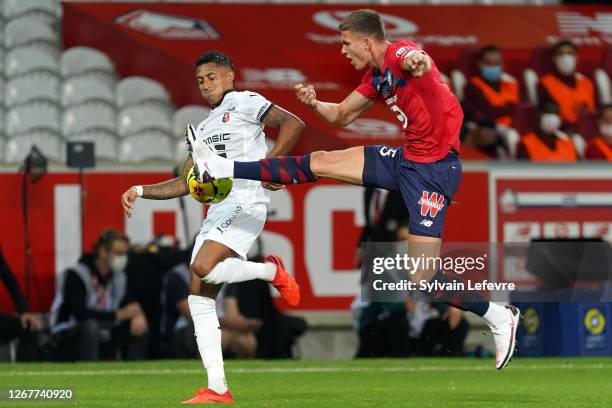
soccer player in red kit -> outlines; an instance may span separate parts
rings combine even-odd
[[[320,178],[328,178],[347,183],[381,188],[401,192],[409,215],[409,231],[408,245],[411,253],[432,257],[439,256],[442,230],[447,209],[460,183],[461,171],[459,133],[463,117],[459,102],[442,80],[433,60],[414,43],[409,41],[390,42],[386,40],[383,23],[379,15],[371,10],[359,10],[346,15],[339,26],[342,43],[342,53],[358,71],[368,67],[359,86],[340,103],[318,101],[314,87],[300,84],[295,87],[297,98],[312,109],[320,118],[333,125],[345,127],[376,102],[384,103],[402,126],[406,144],[399,148],[379,145],[361,146],[332,152],[315,152],[308,155],[270,158],[252,162],[240,162],[220,158],[199,141],[191,138],[194,160],[202,180],[226,177],[241,178],[287,184],[312,182]],[[496,346],[496,367],[500,369],[506,366],[514,352],[516,331],[521,313],[513,306],[503,306],[490,302],[479,292],[464,290],[453,290],[434,293],[434,298],[484,317],[492,331]],[[412,275],[412,280],[419,282],[423,280],[445,284],[460,281],[458,275],[424,267]]]

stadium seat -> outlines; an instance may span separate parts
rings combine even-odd
[[[114,133],[116,132],[116,111],[113,105],[102,102],[91,102],[70,107],[64,111],[62,122],[62,133],[66,138],[76,134],[91,130],[105,130]]]
[[[172,134],[172,129],[171,114],[165,109],[156,105],[151,106],[147,105],[141,106],[127,106],[119,113],[118,122],[118,135],[122,137],[132,134],[141,132],[147,129],[153,129],[163,131],[169,135]]]
[[[17,47],[9,51],[4,58],[4,71],[6,79],[14,76],[21,75],[36,71],[47,71],[53,73],[59,73],[59,69],[58,58],[56,54],[48,49],[44,49],[37,46],[27,46],[23,47]]]
[[[523,135],[538,128],[538,108],[528,103],[519,103],[516,109],[513,121],[513,125],[514,127],[520,135]]]
[[[125,163],[135,163],[158,160],[170,161],[174,161],[173,144],[173,139],[165,133],[153,130],[132,135],[121,140],[119,147],[119,161]]]
[[[171,104],[169,95],[165,88],[158,82],[148,78],[138,76],[134,76],[123,79],[117,84],[116,93],[116,103],[119,109],[132,105],[139,104],[145,102],[161,103],[163,105],[167,105]]]
[[[597,121],[598,117],[598,114],[594,112],[590,112],[585,110],[580,114],[576,131],[586,139],[584,140],[588,140],[598,136],[599,132]]]
[[[43,155],[48,159],[54,161],[62,161],[65,155],[64,148],[64,143],[61,137],[55,132],[47,130],[37,130],[18,135],[6,141],[4,151],[4,158],[6,162],[13,163],[17,163],[22,162],[29,152],[32,145],[36,145]]]
[[[112,104],[115,104],[115,96],[114,83],[110,81],[102,79],[94,75],[85,75],[71,77],[62,83],[61,92],[61,102],[62,106],[66,107],[90,101],[101,101]]]
[[[36,130],[43,129],[58,132],[60,131],[60,108],[54,103],[43,101],[37,101],[15,107],[8,111],[6,122],[6,133],[9,138],[19,134]]]
[[[553,56],[551,47],[538,47],[533,50],[530,60],[529,68],[525,69],[523,73],[523,76],[527,92],[528,99],[533,105],[537,106],[538,102],[537,87],[540,76],[547,73],[554,71],[555,68],[552,59]]]
[[[20,46],[28,45],[34,43],[40,43],[49,44],[59,49],[60,47],[58,35],[54,28],[47,24],[41,23],[40,20],[30,17],[22,17],[9,21],[4,30],[4,47],[8,49]]]
[[[50,72],[40,71],[25,75],[12,78],[6,83],[4,95],[4,102],[6,106],[13,106],[37,100],[44,100],[55,103],[59,103],[59,97],[60,79],[58,75]]]
[[[612,46],[608,46],[604,53],[603,59],[599,68],[595,69],[594,74],[594,78],[597,89],[597,93],[599,97],[599,101],[601,105],[612,103],[612,80],[611,82],[612,74]]]
[[[187,147],[187,145],[185,140],[175,139],[174,143],[175,145],[174,156],[174,160],[177,162],[182,163],[187,157],[188,152]]]
[[[5,119],[6,114],[4,108],[0,107],[0,137],[6,136],[5,125],[6,124]]]
[[[9,20],[24,16],[29,16],[37,18],[52,24],[61,18],[62,14],[62,8],[59,0],[3,0],[3,16],[5,20]]]
[[[183,138],[186,125],[189,124],[196,126],[209,116],[210,110],[200,105],[187,105],[177,110],[173,116],[173,136]]]
[[[103,130],[94,130],[72,135],[66,138],[66,141],[77,142],[75,141],[94,142],[95,146],[94,150],[96,159],[112,161],[117,161],[118,145],[118,139],[113,133]]]
[[[465,96],[465,87],[467,84],[470,77],[477,74],[478,70],[477,61],[479,49],[472,47],[468,47],[462,49],[456,68],[451,71],[451,78],[453,90],[458,99],[462,102]]]
[[[63,52],[60,61],[62,75],[66,78],[77,75],[93,71],[100,71],[114,75],[115,71],[114,66],[106,54],[93,48],[85,47],[73,47]]]

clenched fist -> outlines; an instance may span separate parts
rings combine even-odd
[[[297,84],[294,88],[295,93],[299,101],[303,103],[312,108],[313,108],[317,105],[316,93],[313,86],[311,85],[306,86],[302,84]]]

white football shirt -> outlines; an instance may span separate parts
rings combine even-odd
[[[266,157],[267,147],[265,142],[264,125],[262,121],[273,105],[272,103],[258,93],[249,91],[231,91],[226,93],[221,103],[212,109],[207,119],[200,123],[196,130],[197,140],[202,141],[213,148],[219,156],[238,161],[255,161]],[[235,179],[231,193],[223,202],[262,203],[269,203],[269,192],[261,187],[261,182],[251,180]]]

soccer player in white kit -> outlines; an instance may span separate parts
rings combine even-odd
[[[246,262],[246,254],[262,231],[265,223],[270,194],[263,188],[273,191],[285,187],[277,184],[246,180],[235,180],[231,194],[221,203],[211,205],[201,230],[196,239],[191,261],[191,281],[188,301],[199,351],[208,376],[208,387],[197,390],[194,397],[182,403],[234,403],[225,379],[221,346],[221,332],[215,306],[215,299],[223,283],[230,283],[256,279],[262,279],[271,282],[290,305],[298,305],[300,296],[299,288],[292,276],[287,272],[279,255],[267,256],[264,263]],[[190,138],[208,146],[224,157],[236,160],[257,160],[266,157],[267,147],[265,143],[264,126],[279,128],[278,140],[268,156],[286,155],[296,145],[305,124],[297,117],[254,92],[233,90],[233,82],[235,77],[232,58],[216,50],[205,52],[196,62],[196,78],[201,95],[213,108],[208,117],[195,128],[189,125]],[[181,174],[176,178],[153,185],[133,186],[122,195],[122,204],[126,215],[130,217],[137,197],[148,199],[169,199],[189,194],[186,177],[194,162],[190,154],[183,164]]]

